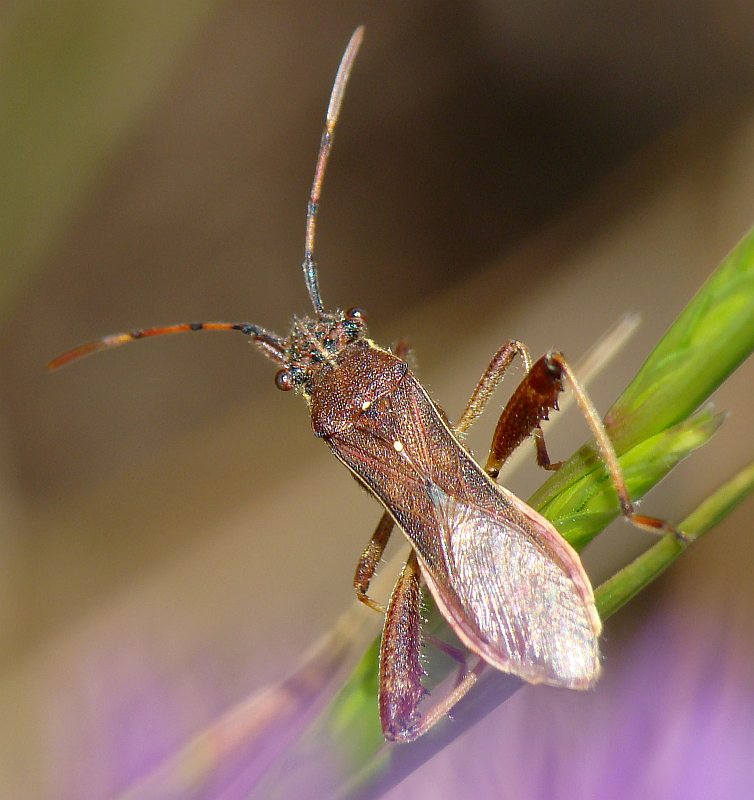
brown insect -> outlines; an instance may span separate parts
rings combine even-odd
[[[538,464],[551,470],[560,466],[550,462],[540,426],[556,403],[567,377],[615,485],[623,514],[638,527],[682,535],[661,520],[636,514],[611,443],[597,413],[563,356],[553,351],[533,363],[524,344],[511,340],[499,348],[480,380],[457,423],[451,424],[408,368],[405,342],[392,353],[367,338],[365,313],[359,308],[326,313],[321,300],[313,248],[321,187],[348,76],[364,34],[361,27],[354,32],[340,64],[331,95],[308,206],[303,269],[315,316],[295,318],[287,338],[250,323],[206,322],[148,328],[107,336],[58,356],[49,365],[54,370],[84,355],[142,338],[197,330],[236,330],[250,337],[263,354],[281,367],[274,378],[278,389],[300,391],[309,406],[314,433],[386,509],[356,568],[354,586],[359,600],[386,615],[380,652],[379,705],[383,733],[388,740],[412,741],[430,729],[470,689],[487,664],[531,682],[581,689],[592,686],[601,672],[598,641],[601,627],[590,582],[576,553],[547,520],[495,481],[502,463],[525,438],[534,436]],[[458,650],[440,642],[435,643],[462,663],[458,682],[448,696],[421,715],[418,708],[425,693],[420,655],[422,582],[427,586],[444,617],[465,646],[480,658],[471,670]],[[484,468],[478,464],[462,444],[461,437],[479,416],[515,356],[522,358],[527,374],[501,413]],[[385,609],[368,595],[368,587],[396,522],[413,547]]]

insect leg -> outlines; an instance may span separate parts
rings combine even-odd
[[[424,672],[421,662],[421,596],[420,575],[415,551],[412,550],[391,595],[386,614],[380,648],[379,671],[379,705],[382,730],[386,739],[392,741],[411,741],[421,735],[418,728],[421,724],[417,708],[426,691],[422,683]]]
[[[620,504],[621,512],[626,519],[638,528],[661,535],[671,534],[681,541],[688,541],[686,535],[669,523],[658,518],[637,513],[633,502],[630,497],[623,472],[616,453],[603,422],[586,392],[563,355],[557,352],[548,354],[541,359],[553,379],[562,385],[562,376],[567,377],[577,402],[594,437],[596,446],[614,485]]]
[[[464,433],[482,412],[515,356],[520,355],[527,374],[522,383],[526,383],[532,366],[531,358],[527,347],[521,341],[511,340],[501,346],[491,361],[473,392],[463,413],[454,427],[457,433]],[[543,433],[537,422],[527,428],[525,433],[519,437],[515,436],[510,444],[506,445],[512,417],[517,424],[514,410],[519,402],[511,398],[502,413],[495,431],[491,453],[502,448],[503,455],[488,459],[487,471],[493,477],[497,477],[500,467],[507,457],[527,435],[533,434],[535,439],[537,463],[545,469],[557,470],[562,462],[551,462],[546,447]]]
[[[557,469],[561,462],[551,463],[540,426],[540,421],[548,419],[550,409],[557,409],[557,398],[563,387],[562,376],[559,370],[554,370],[545,356],[534,363],[509,400],[499,418],[493,437],[485,467],[486,471],[494,478],[498,475],[500,468],[514,450],[530,435],[534,434],[537,451],[537,461],[540,466],[549,469]]]
[[[454,686],[454,688],[458,687],[468,672],[468,656],[466,652],[447,643],[432,634],[424,633],[424,641],[441,651],[459,665],[459,669]]]
[[[447,643],[431,634],[424,634],[425,641],[442,652],[450,658],[465,667],[467,662],[467,657],[465,651]]]
[[[466,432],[483,411],[487,403],[502,379],[507,369],[516,355],[520,355],[527,374],[531,367],[531,359],[528,349],[521,341],[511,340],[502,345],[495,354],[476,386],[463,412],[454,427],[456,432],[462,434]]]
[[[453,708],[471,689],[488,666],[486,662],[480,658],[472,670],[467,671],[452,691],[442,701],[431,707],[427,713],[421,716],[418,722],[411,730],[406,738],[401,739],[401,741],[413,741],[426,733],[447,715],[451,712]]]
[[[411,347],[408,339],[402,338],[396,342],[392,349],[394,354],[399,358],[406,360],[409,356],[411,352]]]
[[[384,512],[367,546],[364,550],[356,567],[353,584],[357,595],[358,600],[379,613],[386,614],[386,607],[373,599],[367,594],[370,584],[394,526],[394,521],[388,512]]]
[[[388,741],[412,742],[428,731],[450,711],[472,687],[487,666],[481,657],[472,669],[468,668],[466,655],[460,650],[427,634],[424,638],[459,663],[459,672],[454,687],[445,697],[420,715],[417,708],[427,692],[422,683],[424,672],[421,661],[421,578],[415,551],[412,551],[392,593],[386,614],[380,649],[379,702],[382,731]]]

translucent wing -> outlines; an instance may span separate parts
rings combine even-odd
[[[502,518],[492,512],[449,495],[434,482],[426,486],[441,533],[441,544],[447,575],[423,565],[424,578],[446,617],[467,646],[497,668],[515,674],[532,683],[544,683],[572,688],[586,688],[596,680],[600,671],[598,638],[601,627],[590,584],[577,555],[546,520],[505,490],[501,490],[508,501],[514,505],[519,519]]]

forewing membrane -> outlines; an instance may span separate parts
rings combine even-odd
[[[487,510],[449,495],[435,483],[427,487],[441,532],[447,576],[425,569],[425,578],[461,637],[469,647],[498,668],[516,674],[528,681],[578,688],[592,685],[599,673],[598,635],[600,626],[589,587],[577,556],[544,519],[534,519],[531,511],[523,526],[509,519],[501,520]],[[540,522],[534,537],[529,526]]]

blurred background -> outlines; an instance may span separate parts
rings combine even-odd
[[[15,798],[95,798],[115,796],[260,687],[281,677],[352,601],[352,569],[380,513],[312,434],[301,400],[274,390],[274,370],[238,335],[179,337],[141,343],[48,376],[44,363],[78,342],[136,326],[202,319],[250,320],[282,333],[308,303],[300,271],[306,205],[326,104],[341,53],[356,24],[367,24],[366,40],[352,75],[323,195],[317,249],[324,305],[366,307],[372,335],[383,344],[408,335],[416,351],[419,375],[452,418],[458,414],[494,350],[507,338],[523,339],[536,355],[552,345],[577,358],[628,310],[642,314],[642,329],[592,390],[604,412],[693,293],[754,220],[754,6],[746,2],[442,2],[169,2],[5,2],[0,14],[0,399],[0,795]],[[716,630],[717,675],[752,659],[751,503],[695,549],[647,596],[608,624],[605,669],[630,660],[650,618],[661,615],[678,647],[656,666],[666,675],[686,668]],[[750,405],[752,365],[745,365],[715,399],[732,416],[717,440],[678,469],[643,505],[649,512],[676,520],[750,459],[754,434]],[[621,526],[586,554],[596,580],[648,543],[641,535]],[[465,737],[442,755],[442,775],[466,768],[485,775]],[[553,435],[549,452],[560,458],[587,436],[575,412]],[[482,453],[496,421],[493,413],[479,423],[470,444]],[[510,482],[523,496],[542,480],[532,465]],[[750,674],[739,695],[754,717]],[[627,690],[613,677],[602,702]]]

